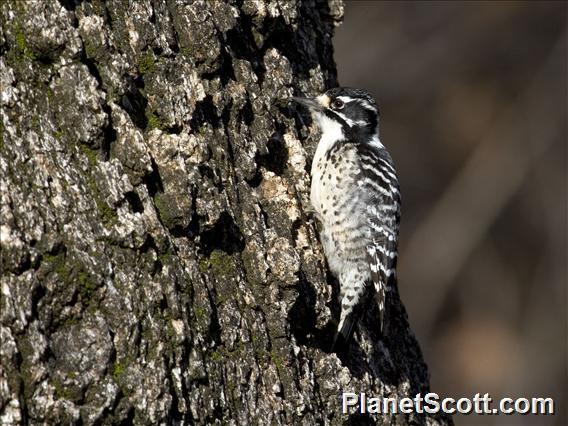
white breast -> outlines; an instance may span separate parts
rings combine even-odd
[[[329,185],[327,187],[322,185],[323,172],[326,168],[325,159],[325,155],[335,143],[337,141],[344,139],[344,134],[341,125],[322,114],[317,114],[315,117],[322,131],[322,135],[317,147],[312,164],[311,170],[312,182],[311,184],[310,199],[312,206],[318,214],[320,220],[323,219],[322,214],[322,203],[324,203],[328,192],[332,189]]]

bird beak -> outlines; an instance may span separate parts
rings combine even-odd
[[[321,104],[317,100],[317,99],[310,98],[296,97],[292,97],[291,100],[297,103],[306,107],[311,111],[320,111],[323,109]]]

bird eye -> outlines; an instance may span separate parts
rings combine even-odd
[[[332,105],[331,105],[333,109],[338,110],[342,109],[345,105],[344,102],[340,99],[337,98],[332,101]]]

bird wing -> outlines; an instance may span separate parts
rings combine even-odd
[[[369,195],[369,202],[367,206],[368,239],[367,256],[372,280],[376,293],[376,298],[379,310],[379,326],[381,333],[383,330],[386,305],[386,294],[389,280],[395,273],[397,255],[398,228],[400,217],[400,196],[398,182],[390,157],[386,157],[373,149],[368,149],[361,153],[361,168],[363,172],[364,184]]]
[[[385,312],[387,287],[390,277],[394,275],[397,255],[396,248],[396,237],[395,233],[384,226],[381,225],[376,221],[371,218],[370,223],[372,238],[367,247],[367,256],[372,280],[376,294],[376,299],[379,310],[379,328],[381,333],[383,332]]]

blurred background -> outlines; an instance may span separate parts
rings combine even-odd
[[[347,2],[345,7],[344,23],[337,29],[334,46],[340,85],[366,88],[374,94],[381,110],[381,138],[397,163],[403,198],[399,269],[399,289],[430,369],[432,390],[443,396],[459,397],[488,392],[493,397],[555,397],[556,416],[460,416],[454,420],[461,425],[566,425],[567,385],[567,235],[567,2]]]

